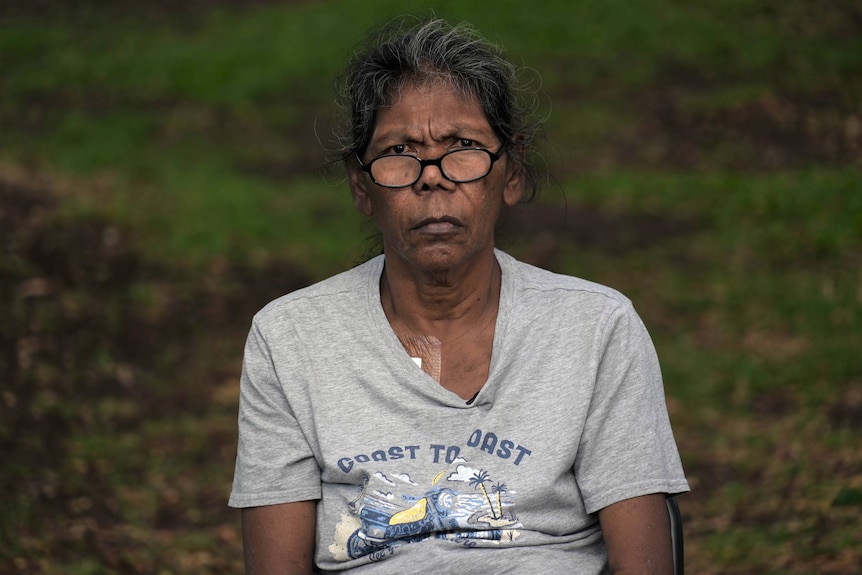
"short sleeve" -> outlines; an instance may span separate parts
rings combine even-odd
[[[668,415],[659,363],[653,344],[643,323],[628,301],[618,306],[609,317],[600,338],[595,386],[575,464],[575,473],[583,495],[586,511],[592,513],[621,500],[652,493],[680,493],[689,490],[683,471]]]
[[[279,373],[291,375],[289,367],[275,370],[271,350],[256,320],[252,325],[246,344],[242,368],[238,424],[238,448],[234,479],[229,501],[230,506],[239,508],[268,505],[321,498],[320,469],[291,405],[291,400],[279,378]],[[290,345],[280,341],[279,349],[290,355]]]

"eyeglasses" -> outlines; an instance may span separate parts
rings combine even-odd
[[[466,183],[485,178],[491,171],[494,163],[501,158],[502,147],[496,153],[482,148],[467,148],[452,150],[435,159],[424,160],[412,155],[400,154],[389,154],[378,157],[365,164],[357,156],[361,169],[370,175],[375,184],[388,188],[400,188],[412,186],[419,180],[425,167],[430,166],[437,166],[444,178],[454,183]]]

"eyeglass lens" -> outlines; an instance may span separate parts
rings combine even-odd
[[[439,166],[444,177],[454,182],[466,182],[482,178],[489,173],[493,162],[490,154],[486,150],[467,149],[453,151],[443,155],[439,160]],[[370,169],[371,175],[375,182],[380,185],[394,187],[402,187],[411,185],[419,179],[422,171],[422,161],[417,157],[406,155],[381,156],[373,161]]]

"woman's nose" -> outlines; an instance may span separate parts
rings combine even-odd
[[[415,187],[419,191],[431,191],[437,189],[445,189],[449,190],[454,188],[454,184],[444,176],[438,161],[434,163],[425,163],[422,167],[419,179]]]

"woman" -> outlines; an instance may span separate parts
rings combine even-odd
[[[352,570],[357,573],[671,573],[672,569],[665,495],[688,490],[667,416],[659,368],[651,341],[628,299],[609,288],[531,267],[494,248],[494,231],[500,211],[534,193],[536,179],[527,160],[531,135],[513,92],[515,69],[469,29],[434,20],[410,27],[392,26],[352,61],[345,82],[351,123],[343,155],[356,208],[375,222],[382,236],[383,254],[347,272],[275,300],[255,316],[246,347],[242,380],[239,451],[230,505],[242,508],[247,571],[258,575]]]

